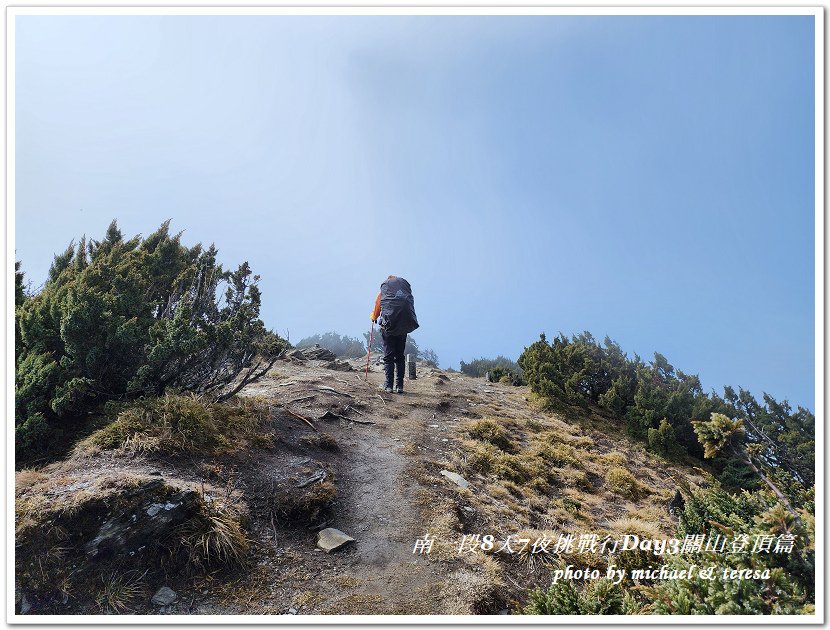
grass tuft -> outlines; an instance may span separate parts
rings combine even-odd
[[[134,455],[148,453],[214,453],[233,452],[250,444],[265,446],[270,444],[272,435],[264,429],[270,415],[268,406],[263,400],[254,398],[238,398],[222,403],[208,402],[193,394],[177,394],[169,393],[162,396],[139,400],[122,409],[113,422],[89,436],[76,446],[75,454],[81,456],[100,450],[120,449]]]
[[[95,594],[95,601],[103,613],[112,613],[121,614],[131,612],[130,604],[135,600],[147,594],[147,588],[143,581],[145,574],[135,570],[124,573],[113,572],[101,576],[102,588]]]
[[[517,450],[507,431],[503,425],[491,419],[482,419],[469,424],[466,431],[469,436],[480,441],[491,444],[501,450],[508,453],[512,453]]]
[[[608,470],[605,477],[607,486],[614,493],[627,498],[636,499],[648,493],[645,487],[637,481],[635,477],[626,469],[621,467],[613,467]]]
[[[201,571],[213,566],[238,567],[244,566],[250,543],[243,530],[239,512],[229,504],[218,500],[202,500],[201,505],[201,513],[181,526],[179,532],[182,544],[187,551],[189,564]]]

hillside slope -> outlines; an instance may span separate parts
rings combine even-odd
[[[178,614],[485,614],[515,610],[533,585],[550,583],[541,561],[556,555],[584,566],[605,566],[603,557],[574,549],[558,554],[496,553],[506,538],[591,534],[669,536],[675,525],[667,507],[680,479],[701,485],[701,471],[665,462],[611,429],[612,423],[589,413],[549,414],[534,408],[527,388],[498,384],[436,369],[424,368],[402,396],[380,393],[381,367],[374,365],[364,383],[361,360],[351,362],[352,371],[332,370],[322,361],[284,360],[242,393],[268,408],[265,436],[245,447],[212,456],[176,456],[138,449],[77,449],[73,456],[38,471],[17,472],[17,526],[45,527],[36,514],[74,514],[97,493],[156,487],[159,479],[171,490],[157,504],[190,494],[232,502],[244,515],[250,551],[243,569],[193,574],[167,567],[164,562],[132,580],[133,590],[123,594],[124,609],[108,605],[113,572],[74,585],[69,571],[64,596],[55,600],[26,591],[36,564],[18,553],[17,611],[60,614],[119,612]],[[63,553],[61,562],[97,562],[89,547],[115,510],[110,502],[70,543],[88,549],[85,556],[43,547],[37,554]],[[330,554],[316,548],[317,531],[332,526],[354,538],[354,542]],[[495,550],[459,549],[465,535],[493,536]],[[177,600],[164,606],[149,601],[162,585],[174,589]],[[417,539],[433,538],[431,553],[412,553]],[[457,472],[469,485],[463,489],[440,471]]]

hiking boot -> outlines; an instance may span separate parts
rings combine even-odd
[[[394,368],[394,364],[390,363],[384,364],[385,372],[385,380],[383,390],[388,393],[392,393],[393,391]]]
[[[394,391],[394,393],[399,394],[403,394],[404,392],[403,387],[401,386],[395,386]]]

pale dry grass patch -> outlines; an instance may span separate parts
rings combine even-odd
[[[31,469],[23,469],[15,472],[15,492],[19,493],[31,487],[48,479],[48,475],[42,471]]]
[[[610,452],[601,454],[598,456],[598,460],[610,466],[624,467],[629,464],[629,457],[618,451],[612,451]]]
[[[667,535],[653,521],[645,520],[636,516],[622,516],[612,520],[607,523],[612,532],[620,536],[627,534],[635,534],[642,538],[663,538]]]

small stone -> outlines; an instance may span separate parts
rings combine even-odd
[[[439,428],[439,425],[437,424],[432,424],[428,426],[430,426],[430,428]]]
[[[467,488],[469,486],[469,482],[465,479],[456,473],[446,470],[441,470],[439,473],[452,481],[457,485],[463,488]]]
[[[288,613],[292,615],[296,615],[297,613],[297,609],[293,608],[289,608]]]
[[[28,614],[31,609],[31,605],[24,594],[22,597],[20,612],[20,614]]]
[[[177,597],[177,593],[167,586],[163,586],[155,593],[151,600],[153,604],[160,606],[166,606],[176,601]]]
[[[326,528],[318,533],[317,546],[327,553],[338,550],[354,540],[354,539],[336,528]]]

